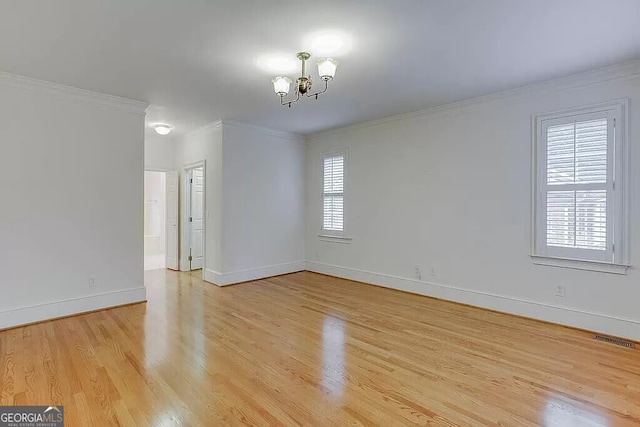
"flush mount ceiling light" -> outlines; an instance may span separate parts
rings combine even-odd
[[[165,124],[154,124],[153,127],[156,133],[163,136],[169,134],[173,128],[172,126]]]
[[[311,89],[312,83],[311,76],[306,76],[306,61],[310,59],[311,55],[306,52],[299,52],[296,56],[301,62],[301,76],[297,78],[295,87],[296,99],[285,102],[284,97],[288,95],[292,81],[289,77],[284,77],[280,76],[273,79],[272,81],[275,93],[281,98],[281,105],[285,105],[289,107],[300,99],[301,95],[308,97],[314,97],[317,99],[320,94],[325,93],[328,89],[328,82],[334,78],[338,64],[338,62],[330,58],[323,58],[317,61],[319,78],[325,83],[323,90],[313,93],[309,93]]]

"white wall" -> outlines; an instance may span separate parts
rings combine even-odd
[[[179,167],[202,160],[206,160],[206,210],[205,263],[204,274],[207,281],[220,285],[225,285],[304,269],[304,234],[305,146],[304,139],[297,135],[226,121],[217,121],[189,134],[177,145],[177,160]]]
[[[640,199],[636,194],[640,186],[640,148],[638,144],[640,89],[640,61],[574,77],[440,108],[321,133],[310,137],[307,149],[307,213],[306,248],[308,269],[377,284],[640,340],[640,275],[637,268],[640,263]],[[631,268],[626,276],[534,265],[530,257],[531,215],[531,116],[535,114],[582,106],[625,97],[630,97],[630,166]],[[318,238],[321,222],[321,165],[323,152],[348,148],[348,168],[346,186],[346,227],[353,241],[349,244],[327,242]],[[555,297],[554,290],[558,284],[566,285],[566,298]],[[415,266],[421,266],[422,280],[416,280]]]
[[[0,180],[1,209],[0,218],[0,328],[121,304],[146,300],[143,273],[143,154],[144,104],[0,73],[0,127],[1,131]],[[95,287],[89,287],[90,277],[95,277]]]
[[[209,269],[220,271],[222,267],[222,167],[222,127],[221,122],[217,121],[188,134],[176,146],[176,153],[177,167],[180,172],[183,167],[196,162],[205,161],[205,263],[204,270]],[[181,244],[181,252],[180,256],[181,264],[185,269],[188,264],[187,257],[188,253]],[[182,217],[180,223],[181,236],[185,235],[186,229],[184,221]],[[183,192],[182,184],[179,191]],[[181,193],[181,207],[183,195]],[[182,209],[179,210],[182,216]]]
[[[232,283],[300,270],[304,270],[304,233],[305,211],[304,203],[305,179],[305,140],[300,136],[232,122],[223,122],[223,234],[222,239],[223,261],[221,282]]]
[[[176,169],[176,142],[173,137],[156,135],[154,131],[147,131],[145,137],[145,169],[150,170],[159,170],[163,171],[174,170]]]

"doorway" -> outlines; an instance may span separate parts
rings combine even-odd
[[[205,167],[204,162],[199,162],[185,167],[182,174],[184,185],[182,233],[182,254],[181,271],[190,271],[203,269],[205,265],[205,219],[206,215],[205,200]]]
[[[144,184],[144,270],[149,270],[162,269],[166,268],[166,173],[155,171],[145,171]]]

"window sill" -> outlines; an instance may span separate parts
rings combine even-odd
[[[622,264],[594,261],[590,261],[562,258],[555,258],[535,255],[531,255],[534,264],[539,265],[582,270],[600,272],[614,274],[625,275],[627,274],[627,270],[630,266],[626,264]]]
[[[333,235],[320,234],[317,236],[321,239],[320,240],[328,242],[346,244],[350,244],[352,240],[352,238],[343,236]]]

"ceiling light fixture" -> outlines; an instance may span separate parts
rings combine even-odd
[[[153,127],[156,133],[163,136],[168,134],[172,131],[173,127],[169,125],[165,124],[154,124]]]
[[[312,84],[311,76],[306,76],[306,61],[310,59],[311,55],[306,52],[299,52],[296,56],[301,62],[302,70],[301,75],[296,81],[295,91],[296,93],[296,99],[285,102],[284,97],[288,95],[292,81],[289,77],[284,77],[280,76],[273,79],[272,81],[276,95],[280,96],[281,101],[281,105],[285,105],[290,108],[292,104],[299,100],[301,95],[305,95],[317,99],[320,94],[325,93],[328,89],[328,82],[334,78],[338,64],[334,59],[328,58],[321,59],[317,62],[319,78],[326,83],[323,90],[313,93],[307,93],[310,91]]]

